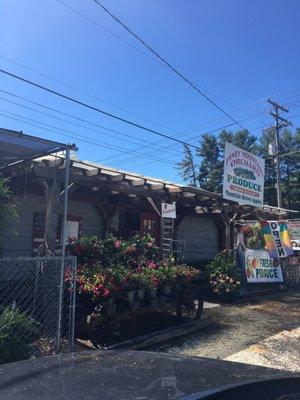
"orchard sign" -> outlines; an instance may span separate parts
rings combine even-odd
[[[223,191],[223,198],[235,201],[242,204],[247,204],[258,207],[263,207],[264,179],[264,173],[265,161],[264,159],[242,149],[227,142],[225,143],[224,166]]]

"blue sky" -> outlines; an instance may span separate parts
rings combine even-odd
[[[102,27],[97,26],[55,0],[3,0],[1,4],[0,49],[0,62],[1,68],[115,114],[195,145],[202,134],[231,123],[229,119],[194,91],[183,81],[166,68],[146,55],[151,54],[98,7],[93,0],[62,0],[67,4],[85,15]],[[271,123],[265,99],[270,96],[289,107],[291,116],[300,115],[300,30],[299,26],[300,0],[243,1],[239,0],[102,0],[104,4],[231,115],[256,135],[260,134],[261,128]],[[103,128],[64,116],[0,92],[0,126],[63,142],[77,142],[80,159],[98,161],[116,167],[176,181],[181,181],[173,164],[181,159],[182,146],[147,132],[131,127],[5,76],[1,75],[0,89],[104,127]],[[8,58],[69,85],[63,85],[7,60]],[[300,126],[300,117],[292,117],[294,126]],[[49,114],[55,118],[24,108],[24,106]],[[23,106],[9,103],[7,99]],[[105,127],[118,132],[107,131]]]

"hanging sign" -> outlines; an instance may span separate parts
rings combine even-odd
[[[292,248],[286,223],[281,221],[261,221],[262,230],[268,251],[271,258],[282,258],[287,257],[294,254]]]
[[[223,198],[235,201],[242,204],[247,204],[258,207],[263,207],[264,179],[264,173],[265,161],[266,160],[229,143],[225,142],[224,165],[223,190]]]
[[[162,203],[162,213],[161,211],[162,218],[169,218],[176,219],[176,202],[172,202],[174,203]]]
[[[256,283],[279,282],[283,281],[282,271],[279,259],[272,259],[267,251],[251,250],[245,250],[245,270],[248,283]]]
[[[287,223],[288,229],[292,247],[295,248],[300,248],[300,220],[289,220]]]

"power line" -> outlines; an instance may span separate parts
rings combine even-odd
[[[150,119],[144,117],[140,115],[127,110],[121,107],[115,105],[107,101],[89,93],[83,90],[76,88],[73,86],[67,83],[52,77],[33,68],[25,65],[21,63],[4,56],[0,55],[0,59],[1,58],[12,63],[35,73],[52,81],[69,88],[77,92],[108,105],[114,107],[114,108],[144,120],[153,124],[169,130],[174,131],[174,130],[163,125]]]
[[[231,123],[217,128],[209,131],[204,132],[208,134],[209,134],[224,130],[225,129],[233,126],[236,125],[235,123]],[[196,136],[188,137],[187,140],[192,141],[199,140],[200,136],[200,134],[199,134]],[[115,156],[109,156],[104,159],[106,162],[109,161],[113,160],[115,158],[119,156],[117,155],[113,155]],[[262,114],[265,112],[261,112],[254,115],[250,118],[244,119],[247,120],[247,121],[258,115]],[[121,160],[121,162],[127,162],[128,159],[124,159],[126,160]],[[258,128],[265,126],[266,125],[260,125]],[[259,118],[256,118],[253,122],[257,120]],[[170,150],[170,146],[166,149]],[[136,148],[133,150],[137,150],[140,148]]]
[[[113,32],[98,23],[80,11],[74,8],[61,0],[57,0],[60,4],[76,13],[85,19],[101,29],[106,32],[110,34],[116,38],[129,46],[140,53],[159,64],[165,67],[166,67],[163,63],[158,60],[132,44]]]
[[[198,148],[197,147],[186,142],[167,135],[133,122],[124,118],[120,117],[108,112],[96,107],[90,105],[86,103],[48,88],[42,85],[36,83],[27,79],[11,73],[5,70],[1,69],[0,68],[0,72],[7,75],[36,87],[60,97],[82,106],[122,122],[135,127],[168,139],[194,148]]]
[[[151,52],[157,57],[170,69],[181,78],[189,85],[195,90],[203,97],[234,122],[239,125],[243,129],[247,129],[241,125],[229,114],[221,107],[214,101],[209,97],[193,83],[174,67],[164,58],[156,51],[149,45],[139,36],[134,32],[124,23],[117,17],[113,14],[101,3],[97,0],[93,0],[97,4],[108,14],[119,24],[127,31],[133,36],[141,43]]]
[[[69,121],[35,109],[4,98],[0,97],[0,100],[5,101],[23,108],[27,109],[54,119],[68,123],[94,132],[100,134],[106,134],[106,133],[86,126]],[[114,130],[107,128],[102,127],[101,125],[93,124],[86,120],[67,114],[62,113],[58,110],[52,109],[54,111],[61,114],[66,115],[72,118],[78,119],[90,124],[97,126],[104,129],[115,132],[120,135],[133,139],[136,139],[133,136]],[[159,148],[154,150],[162,149],[166,149],[164,147],[160,146],[155,143],[143,139],[137,138],[137,140],[147,144],[150,144],[158,147]],[[127,143],[138,144],[135,142],[129,141],[110,134],[110,137],[125,141]],[[42,107],[49,108],[38,103],[32,102]],[[179,153],[179,151],[173,151],[173,155]],[[0,90],[0,92],[9,93],[5,91]],[[15,97],[20,97],[19,95]],[[22,99],[26,100],[25,98]]]
[[[116,146],[112,146],[105,143],[101,143],[94,141],[89,140],[78,134],[75,134],[71,131],[38,121],[20,115],[15,113],[9,112],[5,110],[0,109],[0,111],[5,112],[14,116],[38,123],[33,125],[33,123],[24,121],[20,119],[13,117],[0,113],[0,115],[23,123],[43,129],[48,131],[54,133],[83,142],[112,150],[118,149],[122,149],[122,153],[134,155],[135,157],[152,159],[154,161],[161,162],[166,164],[173,165],[173,162],[168,162],[164,159],[153,157],[145,156],[144,154],[134,153],[131,151],[127,151],[121,148]],[[53,129],[46,128],[42,126],[37,124],[41,124],[49,127]],[[53,128],[56,130],[54,132]],[[65,132],[67,133],[60,133]]]

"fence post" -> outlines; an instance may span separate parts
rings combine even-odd
[[[61,267],[60,271],[59,292],[58,320],[57,333],[55,352],[59,352],[60,348],[61,334],[62,319],[63,299],[64,276],[65,262],[65,253],[66,239],[65,235],[66,231],[67,216],[68,204],[68,194],[69,178],[70,156],[70,148],[66,147],[65,167],[64,198],[64,204],[62,225],[61,252]]]
[[[72,292],[70,298],[70,304],[69,323],[70,325],[69,330],[70,334],[69,341],[69,351],[72,352],[74,351],[75,343],[75,322],[76,302],[76,284],[77,264],[77,258],[73,258],[72,279]]]

